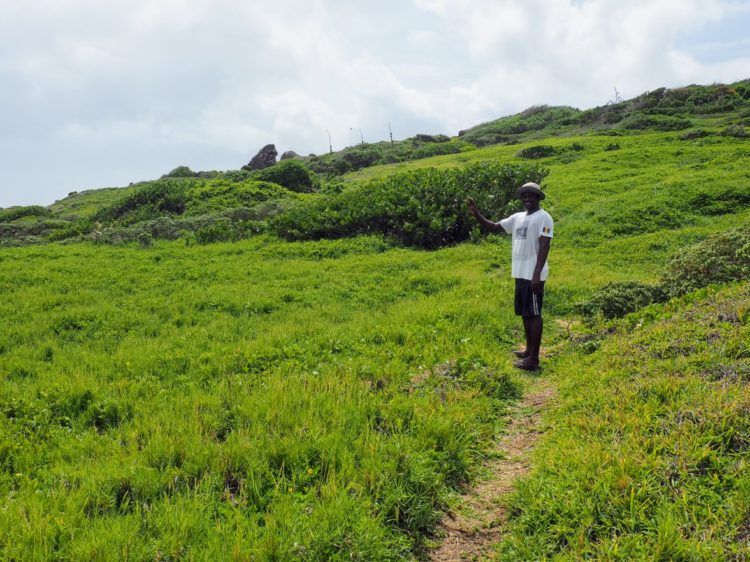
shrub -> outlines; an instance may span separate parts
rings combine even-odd
[[[486,134],[472,138],[472,142],[477,146],[486,146],[494,144],[506,143],[510,144],[512,137],[507,136],[503,135],[493,134]]]
[[[750,191],[746,185],[740,184],[731,185],[713,186],[706,191],[700,191],[692,195],[685,198],[683,205],[693,213],[703,215],[716,215],[729,214],[750,206]]]
[[[195,233],[195,239],[200,244],[206,244],[215,242],[230,241],[238,239],[238,234],[228,220],[221,220],[199,229]]]
[[[639,130],[652,129],[660,131],[671,131],[680,130],[692,127],[693,123],[688,119],[657,115],[634,114],[622,120],[619,124],[620,128],[628,130]]]
[[[739,124],[734,124],[729,126],[724,130],[722,134],[726,136],[745,139],[749,136],[745,129],[743,125]]]
[[[434,156],[459,153],[464,150],[474,148],[473,146],[468,143],[457,140],[452,141],[429,143],[422,146],[414,150],[412,155],[412,159],[420,159]]]
[[[416,144],[422,143],[442,143],[449,142],[450,138],[446,135],[441,134],[435,135],[422,134],[418,134],[410,140]]]
[[[426,169],[396,174],[366,183],[356,184],[339,193],[332,193],[301,201],[287,212],[275,218],[270,226],[281,236],[287,239],[307,239],[334,238],[379,233],[395,238],[403,244],[428,248],[434,248],[468,239],[476,224],[466,210],[465,199],[472,196],[481,208],[492,217],[509,212],[517,186],[527,181],[541,181],[548,172],[537,167],[504,165],[484,163],[450,170]]]
[[[250,207],[272,199],[284,199],[297,196],[296,194],[278,184],[255,180],[240,182],[231,182],[224,179],[218,179],[209,182],[197,183],[191,187],[187,195],[186,208],[186,214],[193,215],[201,215],[241,207]]]
[[[622,147],[617,143],[608,143],[608,144],[604,146],[603,150],[606,151],[613,151],[618,150]]]
[[[665,293],[661,287],[633,282],[609,283],[597,290],[589,300],[579,305],[580,312],[584,315],[590,317],[601,316],[608,319],[624,316],[654,302],[662,302],[665,298]]]
[[[181,214],[185,209],[188,188],[192,185],[191,180],[181,179],[163,179],[148,183],[127,195],[122,199],[114,204],[98,212],[94,217],[94,221],[107,221],[127,218],[130,223],[154,218],[164,213]]]
[[[745,228],[735,228],[709,237],[705,240],[681,250],[668,264],[663,280],[665,291],[671,296],[678,296],[714,283],[722,283],[745,279],[750,273],[750,232]]]
[[[295,192],[310,192],[318,190],[320,186],[320,181],[317,175],[301,162],[295,159],[286,159],[274,165],[259,171],[253,173],[253,177],[259,180],[275,183]]]
[[[704,137],[709,135],[710,133],[702,129],[694,129],[681,134],[679,138],[682,140],[692,140]]]
[[[312,155],[307,162],[311,170],[327,177],[335,176],[385,162],[384,152],[381,146],[373,145],[359,145],[359,146],[347,148],[340,152],[318,156]],[[389,153],[389,160],[396,161],[410,160],[410,151],[406,149],[406,154],[399,154]],[[403,142],[396,146],[404,146]]]
[[[382,152],[376,147],[368,145],[351,148],[345,150],[341,157],[344,162],[348,165],[350,169],[355,171],[367,167],[371,166],[382,161]]]
[[[10,222],[27,217],[43,217],[50,216],[51,212],[48,208],[36,205],[31,206],[17,206],[4,209],[0,209],[0,223]]]
[[[551,156],[555,154],[555,150],[554,147],[546,145],[537,145],[524,148],[516,153],[516,157],[528,159],[537,159]]]
[[[190,169],[189,167],[185,166],[178,166],[172,170],[168,173],[162,176],[162,178],[178,177],[182,178],[189,177],[196,177],[197,174]]]
[[[252,173],[246,170],[229,170],[221,173],[220,177],[236,183],[248,180],[252,177]]]

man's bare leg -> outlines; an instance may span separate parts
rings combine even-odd
[[[513,352],[517,357],[521,359],[525,359],[529,357],[531,347],[530,332],[530,323],[531,317],[522,317],[523,324],[526,343],[524,349]]]
[[[529,354],[522,360],[515,364],[519,368],[527,370],[536,370],[539,366],[539,356],[543,327],[543,321],[541,316],[535,317],[523,317],[525,330],[527,335],[527,345],[526,352]]]

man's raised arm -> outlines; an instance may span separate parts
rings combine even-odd
[[[484,217],[479,211],[474,200],[471,198],[467,198],[467,205],[469,210],[479,223],[481,228],[486,231],[498,233],[499,232],[504,233],[506,229]]]

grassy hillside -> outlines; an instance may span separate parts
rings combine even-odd
[[[573,342],[571,351],[558,359],[553,368],[560,385],[560,397],[547,419],[548,430],[536,455],[536,470],[520,487],[511,503],[511,528],[499,552],[502,560],[580,559],[617,560],[742,560],[750,554],[750,416],[750,285],[746,282],[726,289],[710,288],[660,307],[652,307],[612,325],[598,352],[590,353],[590,342]]]
[[[479,146],[502,143],[513,144],[526,140],[545,138],[552,136],[572,136],[594,131],[618,134],[629,131],[648,130],[674,131],[688,129],[695,126],[724,126],[728,132],[744,135],[745,131],[736,128],[747,126],[750,115],[750,80],[742,80],[728,85],[716,84],[709,86],[693,85],[674,89],[660,88],[628,100],[616,99],[605,105],[583,111],[569,107],[534,106],[518,114],[481,124],[459,133],[461,139]]]
[[[437,254],[390,248],[379,239],[289,244],[259,238],[241,243],[189,247],[173,242],[149,249],[54,245],[3,251],[0,266],[3,293],[0,353],[2,396],[0,550],[3,558],[224,558],[240,552],[264,558],[325,558],[386,559],[403,557],[434,524],[450,490],[465,481],[495,430],[506,400],[517,395],[520,384],[509,375],[509,357],[496,346],[510,346],[519,336],[509,308],[499,306],[496,289],[509,290],[509,279],[485,261],[486,253],[507,252],[507,243],[457,247]]]
[[[522,177],[540,178],[548,196],[543,205],[557,221],[545,305],[544,376],[560,387],[534,471],[511,500],[511,520],[498,556],[505,559],[737,559],[748,554],[747,358],[750,257],[750,144],[739,132],[742,111],[689,116],[694,126],[683,131],[601,130],[494,145],[454,154],[365,168],[328,183],[295,164],[270,177],[230,172],[204,177],[168,177],[118,190],[99,190],[72,195],[52,206],[0,210],[0,237],[15,244],[24,237],[35,245],[0,248],[0,559],[402,559],[418,556],[456,491],[467,485],[504,424],[506,407],[532,380],[513,371],[511,349],[521,340],[520,322],[512,315],[508,238],[481,235],[465,221],[463,198],[471,192],[494,218],[511,210],[507,200]],[[600,287],[608,299],[630,299],[627,281],[638,289],[690,274],[700,282],[679,284],[679,294],[712,281],[742,280],[732,286],[711,286],[612,321],[580,313]],[[423,251],[415,235],[455,234]],[[276,237],[292,224],[306,241],[286,242]],[[403,224],[368,222],[388,208]]]

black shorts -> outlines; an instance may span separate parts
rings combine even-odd
[[[541,282],[541,288],[539,293],[532,293],[531,288],[531,281],[526,279],[516,278],[515,291],[515,314],[524,317],[536,317],[541,316],[543,302],[544,282]]]

